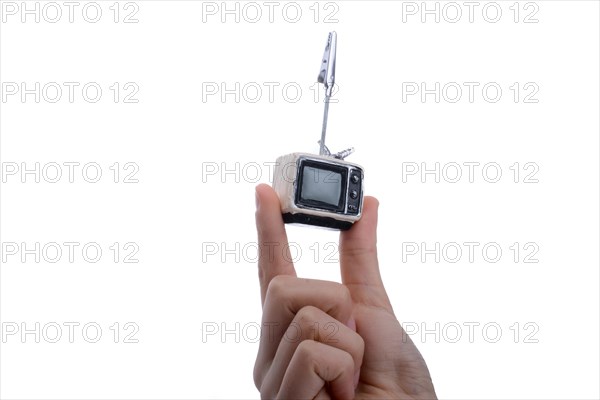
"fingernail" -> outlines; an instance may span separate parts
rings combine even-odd
[[[258,210],[260,202],[258,191],[259,190],[255,189],[255,199],[256,209]]]
[[[354,378],[354,388],[356,389],[358,385],[360,377],[360,370],[356,371]]]

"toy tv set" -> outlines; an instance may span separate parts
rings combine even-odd
[[[330,32],[317,81],[325,85],[325,107],[319,155],[299,152],[285,155],[277,158],[273,177],[273,187],[279,197],[284,222],[311,225],[340,230],[350,229],[354,223],[360,219],[362,213],[364,172],[360,165],[343,160],[353,152],[352,148],[333,155],[325,145],[325,137],[329,107],[335,79],[335,62],[337,43],[337,36],[335,32]]]

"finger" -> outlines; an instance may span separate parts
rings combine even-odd
[[[306,340],[313,340],[342,350],[351,355],[355,367],[354,374],[359,373],[363,358],[364,350],[364,341],[356,332],[316,307],[306,306],[299,311],[289,326],[280,342],[274,359],[261,387],[261,393],[267,397],[274,397],[280,388],[286,371],[299,344]]]
[[[343,350],[310,340],[304,340],[297,348],[286,372],[277,399],[312,399],[319,395],[323,389],[328,383],[328,391],[332,398],[339,399],[353,399],[355,394],[353,381],[354,371],[354,363],[352,357]]]
[[[314,398],[313,400],[330,400],[331,398],[327,392],[325,387],[324,386]]]
[[[259,278],[261,290],[261,300],[264,305],[267,288],[272,278],[278,275],[289,275],[296,276],[295,270],[289,254],[289,247],[286,233],[281,213],[281,209],[279,199],[276,193],[269,185],[261,184],[256,187],[256,224],[258,237],[259,253],[258,270],[259,268]]]
[[[319,280],[301,279],[284,275],[280,275],[271,280],[267,291],[263,311],[261,330],[261,338],[254,371],[254,377],[257,388],[261,387],[268,370],[275,356],[278,347],[288,327],[299,311],[306,306],[314,306],[338,321],[351,321],[352,309],[352,301],[348,288],[339,283]]]
[[[375,197],[365,197],[361,219],[355,223],[351,229],[340,234],[340,247],[339,245],[341,275],[343,284],[349,287],[354,301],[378,305],[385,305],[389,304],[380,274],[377,253],[377,228],[379,203]]]

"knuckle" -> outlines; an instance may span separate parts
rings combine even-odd
[[[342,366],[343,366],[347,371],[352,373],[354,370],[354,360],[351,354],[347,352],[341,352],[339,358],[340,356]]]
[[[375,244],[355,243],[351,243],[344,246],[340,246],[340,256],[359,259],[377,257],[377,248]]]
[[[316,342],[312,340],[307,339],[299,343],[296,350],[295,355],[300,363],[305,363],[311,361],[315,358]]]
[[[313,306],[304,306],[296,315],[293,321],[297,324],[300,331],[300,336],[303,340],[306,339],[310,339],[316,341],[321,341],[321,336],[319,330],[320,325],[319,323],[320,317],[324,312]]]
[[[284,297],[286,292],[286,288],[289,284],[289,281],[291,277],[283,275],[277,275],[271,279],[269,283],[267,288],[266,297],[270,299],[280,299]]]
[[[301,308],[296,315],[295,319],[298,324],[303,328],[309,327],[319,320],[323,312],[319,309],[313,306],[309,305]]]
[[[349,317],[352,307],[353,302],[351,293],[347,286],[337,283],[337,286],[335,288],[335,302],[327,312],[330,315],[335,318],[345,318]]]

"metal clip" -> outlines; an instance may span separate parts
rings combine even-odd
[[[318,78],[318,82],[325,84],[325,106],[322,129],[320,144],[320,155],[331,155],[325,144],[325,140],[329,108],[329,104],[335,82],[335,63],[336,59],[337,37],[336,32],[330,32],[328,38],[322,61]]]
[[[337,35],[335,31],[329,33],[328,39],[322,60],[320,70],[318,77],[318,82],[324,84],[325,88],[325,105],[322,129],[321,140],[318,142],[320,146],[320,155],[330,156],[342,160],[355,150],[352,148],[333,154],[329,150],[325,144],[326,133],[330,99],[332,95],[335,82],[336,53],[337,47]]]
[[[330,97],[335,83],[336,50],[337,48],[337,35],[335,31],[329,33],[328,39],[322,60],[321,67],[318,77],[318,82],[325,84],[326,93],[326,97]]]

